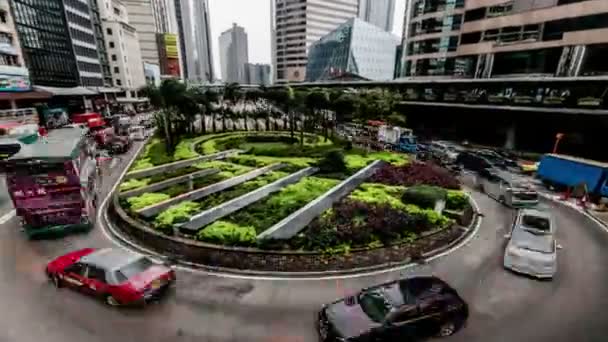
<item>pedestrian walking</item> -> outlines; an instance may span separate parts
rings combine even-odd
[[[43,125],[39,125],[38,132],[39,137],[41,137],[41,138],[44,143],[48,143],[47,136],[48,138],[48,132],[45,126]]]

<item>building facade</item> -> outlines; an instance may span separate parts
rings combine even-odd
[[[0,1],[0,92],[15,91],[26,91],[31,89],[31,84],[28,70],[25,66],[25,62],[22,53],[21,46],[10,7],[8,1]]]
[[[209,9],[207,0],[198,0],[194,1],[184,0],[175,0],[178,20],[178,24],[180,27],[180,41],[184,71],[184,78],[195,83],[212,83],[216,77],[213,68],[213,62],[211,33],[209,17]]]
[[[239,27],[235,22],[230,30],[225,31],[221,34],[219,39],[220,59],[222,79],[225,83],[247,83],[247,76],[245,70],[245,66],[248,62],[248,37],[243,27]]]
[[[103,31],[103,26],[101,20],[101,15],[97,0],[90,0],[91,12],[91,17],[93,26],[93,30],[95,34],[96,39],[96,43],[103,77],[104,81],[104,87],[111,87],[113,83],[112,78],[112,74],[110,69],[110,65],[106,48],[105,37]]]
[[[271,84],[271,66],[267,64],[258,64],[246,63],[245,68],[247,79],[247,83],[249,84],[262,85],[267,86]]]
[[[272,0],[271,5],[272,56],[274,69],[274,79],[276,83],[297,82],[305,81],[308,51],[309,46],[346,21],[359,15],[359,0]]]
[[[395,60],[399,38],[377,26],[368,23],[357,18],[352,18],[313,44],[309,49],[308,62],[306,73],[306,82],[312,82],[336,79],[346,75],[363,79],[379,81],[392,80],[394,76]]]
[[[81,85],[89,87],[104,87],[104,77],[102,69],[102,64],[100,60],[100,53],[98,45],[98,38],[94,29],[91,8],[90,4],[88,0],[64,0],[64,9],[74,53],[76,58]]]
[[[80,85],[80,78],[74,50],[68,29],[62,0],[13,0],[14,21],[19,37],[25,62],[29,70],[31,82],[37,85],[60,87],[74,87]],[[89,54],[93,60],[97,56],[94,43],[90,50],[85,48],[81,50],[82,54]],[[102,74],[98,73],[100,79]]]
[[[402,77],[439,77],[480,78],[522,76],[558,76],[571,77],[604,74],[608,73],[608,64],[602,61],[608,52],[608,0],[511,0],[507,1],[485,0],[443,0],[439,1],[415,0],[410,3],[410,16],[405,18],[410,30],[404,40],[404,49]]]
[[[388,32],[392,32],[395,12],[395,0],[359,0],[359,18],[369,23],[379,27]]]
[[[134,27],[129,22],[129,15],[125,4],[118,0],[97,0],[102,21],[102,30],[105,36],[105,50],[108,51],[110,70],[111,70],[112,86],[131,91],[141,88],[146,84],[145,79],[138,35]]]

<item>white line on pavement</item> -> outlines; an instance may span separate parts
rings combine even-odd
[[[16,211],[14,209],[12,210],[0,217],[0,225],[4,224],[12,219],[16,215]]]

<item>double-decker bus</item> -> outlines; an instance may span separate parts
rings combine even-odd
[[[62,236],[71,232],[90,230],[94,225],[97,208],[97,190],[98,186],[95,143],[88,133],[87,128],[82,126],[67,126],[67,127],[51,130],[46,137],[41,137],[33,144],[19,144],[19,149],[15,154],[0,162],[1,169],[6,175],[7,188],[17,214],[21,218],[25,233],[30,238],[41,238]]]

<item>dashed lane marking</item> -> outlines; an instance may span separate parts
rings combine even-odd
[[[0,225],[4,224],[9,221],[14,217],[15,217],[16,212],[14,209],[12,210],[0,217]]]

